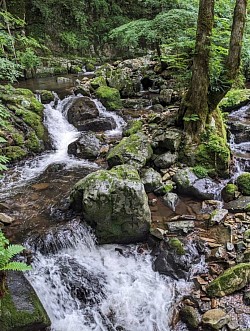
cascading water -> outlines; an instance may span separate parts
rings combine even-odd
[[[249,141],[250,135],[250,105],[248,104],[240,108],[230,114],[228,118],[231,129],[230,147],[234,156],[235,173],[234,178],[237,178],[238,175],[245,171],[249,171],[250,167],[250,145]]]
[[[58,251],[54,254],[43,255],[37,252],[33,265],[34,271],[29,273],[28,278],[37,292],[51,319],[53,331],[108,331],[112,330],[141,331],[170,331],[171,311],[176,298],[181,293],[187,292],[189,285],[183,281],[174,281],[153,271],[152,266],[152,259],[149,253],[138,253],[136,246],[121,247],[118,252],[113,245],[97,246],[92,235],[84,226],[78,224],[77,234],[72,241],[72,236],[63,237],[64,246],[68,241],[69,247]]]

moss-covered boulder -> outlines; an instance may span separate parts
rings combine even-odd
[[[16,89],[8,85],[6,86],[0,86],[0,101],[1,119],[2,123],[0,133],[0,137],[6,140],[6,142],[1,142],[0,149],[0,153],[8,157],[12,161],[18,160],[35,153],[44,150],[46,144],[48,144],[48,133],[43,124],[43,111],[44,107],[41,102],[38,101],[30,90],[18,88]]]
[[[119,90],[106,86],[100,86],[96,91],[96,95],[98,99],[100,99],[104,106],[109,110],[118,110],[122,108],[122,104],[120,96]]]
[[[141,131],[142,127],[143,124],[141,120],[135,120],[130,123],[129,124],[129,128],[124,132],[124,136],[129,136],[138,132]]]
[[[90,80],[90,84],[92,88],[96,90],[97,89],[102,86],[107,86],[107,84],[105,78],[102,76],[98,76],[100,77],[96,77]]]
[[[35,292],[31,286],[22,273],[12,272],[8,274],[7,281],[7,292],[4,296],[0,301],[0,321],[1,331],[42,331],[49,327],[51,323],[48,316]]]
[[[225,202],[228,202],[234,200],[236,198],[238,191],[238,187],[234,184],[230,183],[228,184],[223,188],[222,193],[222,197]]]
[[[225,272],[210,283],[207,288],[207,292],[210,297],[222,297],[229,294],[234,293],[234,292],[243,288],[249,283],[250,279],[250,263],[242,263],[226,270]]]
[[[36,94],[40,97],[41,102],[45,104],[48,103],[49,103],[54,100],[55,97],[52,91],[46,90],[35,90]]]
[[[250,173],[244,173],[240,175],[239,176],[237,179],[237,184],[240,192],[244,195],[250,196]]]
[[[128,137],[123,138],[118,145],[111,149],[107,157],[107,160],[110,167],[121,164],[129,164],[133,166],[137,169],[141,169],[151,157],[153,153],[152,149],[148,141],[148,139],[145,135],[141,133],[137,133],[132,135]]]
[[[224,206],[231,212],[249,212],[250,210],[250,196],[240,196],[238,199],[229,202]]]
[[[199,321],[200,319],[198,311],[194,308],[195,307],[185,305],[181,308],[180,313],[180,317],[183,322],[186,323],[191,330],[197,330],[199,325]]]
[[[151,217],[146,194],[138,173],[134,167],[127,165],[119,165],[108,171],[103,169],[87,176],[76,184],[73,189],[71,195],[71,202],[72,208],[82,212],[85,220],[96,229],[96,235],[100,243],[130,243],[139,241],[145,239],[149,232]]]

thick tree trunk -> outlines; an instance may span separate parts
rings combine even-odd
[[[208,113],[208,104],[209,74],[209,57],[214,15],[214,0],[200,0],[199,7],[199,12],[197,26],[197,30],[195,52],[193,59],[192,74],[192,78],[188,92],[181,106],[181,116],[184,117],[184,128],[187,133],[192,136],[197,136],[200,132],[204,130],[206,124]],[[196,119],[194,115],[196,115]]]
[[[222,83],[221,89],[219,91],[209,94],[209,105],[210,111],[213,111],[224,97],[229,90],[231,89],[233,82],[237,76],[240,67],[241,53],[243,37],[245,24],[246,20],[247,0],[236,0],[236,4],[234,10],[233,24],[232,26],[230,42],[229,50],[224,73],[220,80]]]
[[[246,17],[247,0],[236,0],[235,8],[228,55],[226,61],[223,76],[219,78],[222,83],[221,87],[213,92],[209,84],[209,67],[210,39],[212,32],[214,13],[214,0],[200,0],[195,51],[193,62],[191,83],[187,94],[180,107],[179,120],[182,119],[184,125],[184,129],[192,139],[194,141],[199,141],[199,134],[204,131],[210,115],[216,108],[222,99],[231,88],[240,67],[240,62],[242,43]]]

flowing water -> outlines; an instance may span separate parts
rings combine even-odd
[[[250,111],[250,103],[244,106],[231,113],[228,118],[231,134],[230,143],[230,147],[234,157],[235,170],[234,173],[235,173],[234,178],[235,178],[240,174],[245,171],[250,171]]]
[[[75,182],[90,172],[98,169],[98,164],[69,156],[67,152],[68,145],[79,137],[79,133],[67,120],[67,111],[76,96],[71,96],[62,100],[58,99],[53,103],[45,105],[45,122],[52,141],[53,150],[46,152],[23,163],[10,170],[2,181],[1,190],[1,196],[13,209],[13,215],[16,220],[9,228],[11,233],[16,232],[21,236],[18,240],[25,240],[34,253],[33,270],[27,276],[31,283],[35,288],[51,319],[53,331],[108,331],[112,330],[141,331],[170,331],[171,312],[178,297],[186,292],[190,285],[183,281],[174,281],[153,271],[152,266],[152,257],[147,249],[142,252],[135,245],[119,247],[112,245],[98,246],[89,229],[65,214],[64,210],[60,208]],[[122,118],[115,114],[106,111],[99,101],[95,100],[101,116],[110,116],[114,118],[117,125],[116,129],[105,133],[107,137],[117,137],[121,135],[121,131],[125,124]],[[68,232],[68,225],[72,225]]]

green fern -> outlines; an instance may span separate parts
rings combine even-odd
[[[21,252],[26,248],[21,245],[9,245],[9,241],[5,237],[1,230],[0,233],[0,271],[11,270],[18,271],[22,271],[31,270],[31,267],[29,266],[25,263],[21,262],[11,261],[11,259]]]
[[[26,263],[21,262],[17,262],[13,261],[15,262],[11,262],[6,265],[2,268],[2,270],[6,270],[19,271],[25,271],[30,270],[32,269],[30,265],[29,267]]]

